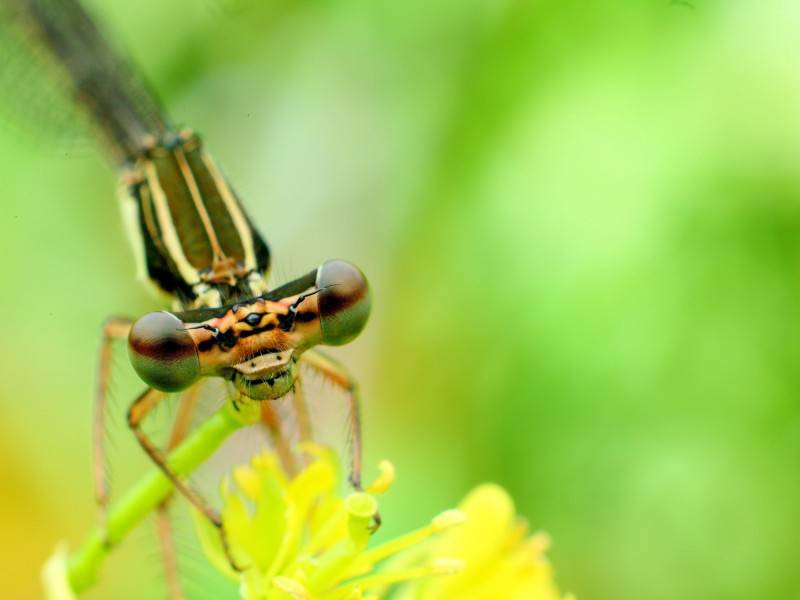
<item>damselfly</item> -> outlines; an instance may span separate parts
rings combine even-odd
[[[87,113],[120,174],[120,200],[142,274],[149,283],[172,300],[171,310],[150,313],[136,320],[109,318],[103,330],[95,408],[94,441],[95,484],[103,522],[71,560],[69,576],[73,590],[79,591],[92,583],[99,559],[151,510],[159,510],[174,487],[224,534],[219,513],[185,482],[184,477],[211,454],[227,435],[243,425],[261,422],[274,429],[275,413],[269,403],[292,392],[302,438],[311,437],[298,367],[306,364],[346,392],[352,433],[351,484],[360,488],[361,440],[357,387],[342,367],[313,348],[319,345],[340,345],[351,341],[364,327],[371,307],[368,283],[359,269],[344,261],[329,261],[305,275],[270,292],[267,285],[270,262],[269,248],[242,208],[239,199],[194,132],[173,127],[153,95],[125,60],[116,52],[77,0],[2,0],[3,17],[18,33],[45,48],[55,76],[62,78]],[[142,482],[135,503],[128,495],[107,511],[109,493],[104,474],[104,424],[112,343],[126,337],[132,365],[148,387],[130,406],[126,419],[141,446],[160,470]],[[198,387],[205,378],[221,378],[226,381],[230,399],[183,444]],[[183,393],[169,448],[160,449],[142,429],[142,422],[168,393]],[[173,597],[179,593],[173,581]]]

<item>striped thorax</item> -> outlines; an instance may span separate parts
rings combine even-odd
[[[186,130],[148,143],[142,154],[123,170],[121,190],[123,209],[142,275],[160,290],[176,298],[178,307],[187,308],[217,306],[243,298],[251,298],[267,292],[266,279],[270,263],[268,247],[247,216],[233,191],[210,156],[204,150],[199,138],[190,131]]]

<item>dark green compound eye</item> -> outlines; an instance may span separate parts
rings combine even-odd
[[[369,316],[371,307],[371,296],[367,279],[358,268],[344,261],[332,260],[322,264],[317,271],[316,286],[320,290],[318,301],[323,344],[332,345],[342,345],[354,339],[363,329]]]
[[[184,323],[174,315],[164,310],[147,314],[135,322],[129,334],[128,343],[130,360],[137,373],[145,383],[154,388],[167,392],[177,392],[190,386],[198,379],[200,372],[200,363],[196,346]]]

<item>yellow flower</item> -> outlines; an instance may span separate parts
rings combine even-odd
[[[528,534],[527,524],[516,516],[512,499],[504,489],[494,484],[484,484],[476,488],[464,499],[459,507],[466,516],[465,524],[444,534],[441,538],[427,542],[425,552],[419,558],[423,560],[428,556],[446,555],[464,562],[465,567],[461,572],[450,577],[406,584],[394,598],[398,600],[534,600],[568,600],[559,591],[554,582],[552,568],[544,554],[551,542],[545,533]]]
[[[233,571],[223,549],[218,531],[197,513],[195,517],[196,528],[207,557],[221,571],[237,582],[244,600],[376,600],[390,596],[399,600],[509,599],[542,600],[562,599],[552,579],[552,571],[544,556],[549,541],[542,533],[528,538],[526,526],[515,516],[513,504],[505,491],[494,485],[480,486],[466,498],[459,509],[442,512],[426,526],[374,547],[367,547],[378,506],[375,496],[387,491],[394,478],[394,469],[388,461],[381,464],[381,475],[363,492],[354,492],[343,498],[337,493],[339,469],[334,453],[312,444],[303,448],[310,463],[293,478],[287,477],[274,453],[257,454],[247,466],[239,467],[222,483],[223,517],[229,553],[242,572]]]
[[[387,462],[382,463],[380,477],[363,492],[354,492],[343,498],[336,493],[339,479],[338,463],[333,452],[308,444],[304,449],[311,462],[293,479],[288,478],[275,455],[267,452],[255,456],[247,466],[239,467],[222,484],[223,509],[222,514],[230,554],[241,572],[232,569],[224,551],[218,530],[195,512],[195,525],[205,553],[214,566],[240,584],[241,596],[247,600],[351,600],[377,598],[372,592],[400,582],[459,571],[463,564],[440,555],[397,568],[378,571],[376,567],[409,548],[462,522],[463,513],[453,510],[440,514],[427,526],[373,548],[367,547],[378,506],[375,497],[389,488],[394,477],[393,467]]]

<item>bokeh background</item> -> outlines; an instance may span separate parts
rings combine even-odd
[[[548,530],[556,541],[551,553],[560,587],[584,599],[649,600],[787,598],[799,594],[797,525],[800,518],[800,167],[800,4],[786,0],[604,2],[597,0],[484,0],[304,2],[114,0],[92,6],[146,72],[174,116],[202,132],[273,247],[276,281],[287,280],[329,257],[344,257],[362,266],[374,286],[374,318],[358,342],[336,352],[363,382],[367,465],[389,456],[398,467],[398,483],[383,503],[384,537],[419,525],[486,479],[505,485],[534,529]],[[90,460],[91,403],[100,325],[107,314],[139,314],[162,307],[137,281],[115,202],[115,176],[91,144],[45,133],[26,135],[13,117],[0,136],[0,313],[3,317],[0,351],[0,573],[7,599],[38,598],[38,567],[60,539],[75,545],[94,522]],[[139,533],[107,563],[102,584],[90,598],[165,598],[150,533]],[[111,427],[122,488],[146,467],[123,426]],[[34,90],[21,112],[34,112],[33,129],[67,113]],[[19,95],[17,80],[0,91],[6,97]]]

